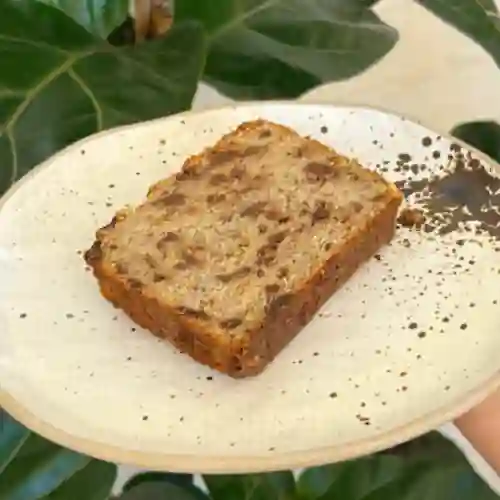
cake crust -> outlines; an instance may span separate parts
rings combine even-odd
[[[344,205],[338,209],[316,203],[307,215],[311,228],[306,229],[315,237],[316,226],[323,236],[332,218],[341,229],[341,241],[330,241],[315,260],[310,272],[291,284],[277,278],[273,270],[286,262],[276,262],[276,250],[285,238],[294,238],[292,229],[283,237],[277,238],[278,232],[271,230],[266,245],[259,244],[255,250],[249,247],[255,258],[254,266],[240,266],[216,277],[223,287],[238,286],[238,280],[244,280],[242,286],[258,281],[259,270],[273,276],[275,282],[255,285],[266,288],[266,294],[257,293],[254,297],[266,299],[261,311],[261,302],[255,304],[255,313],[249,321],[239,317],[217,317],[217,306],[212,312],[201,307],[192,307],[187,303],[170,301],[158,292],[160,285],[150,286],[146,279],[138,279],[120,268],[120,262],[126,262],[125,256],[117,263],[109,246],[118,246],[113,237],[117,230],[130,216],[131,211],[119,213],[109,225],[99,230],[94,244],[85,254],[85,260],[92,269],[104,297],[127,314],[136,323],[161,338],[167,340],[197,361],[234,377],[252,376],[261,372],[312,318],[321,306],[354,274],[357,269],[394,236],[395,222],[402,197],[398,190],[375,173],[362,168],[316,141],[302,138],[288,128],[261,120],[242,125],[224,137],[213,147],[187,160],[180,173],[151,187],[144,207],[178,194],[173,187],[204,172],[212,159],[213,170],[210,179],[218,178],[216,157],[228,168],[244,171],[248,156],[259,154],[264,146],[250,142],[238,150],[234,149],[235,139],[242,146],[248,134],[258,138],[268,133],[271,141],[274,135],[299,141],[314,158],[323,155],[328,161],[310,161],[303,164],[307,182],[325,182],[320,177],[331,175],[325,168],[335,169],[336,162],[343,161],[343,168],[349,168],[354,173],[353,190],[362,177],[365,188],[372,182],[378,188],[370,193],[369,210],[363,211],[352,204],[345,205],[353,209],[353,214],[346,212]],[[228,195],[243,182],[238,178],[229,186],[216,186],[216,190],[207,192],[207,201]],[[245,217],[245,211],[259,208],[254,204],[236,207],[240,217]],[[272,224],[286,228],[288,224],[275,219]],[[254,218],[248,224],[259,224],[260,219]],[[266,143],[265,147],[279,147],[279,140],[277,145]],[[313,179],[307,177],[312,169]]]

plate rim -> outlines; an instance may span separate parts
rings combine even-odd
[[[409,422],[377,435],[333,446],[328,446],[300,451],[278,452],[267,455],[201,455],[149,452],[113,445],[72,434],[36,416],[35,412],[23,405],[12,395],[0,386],[0,408],[6,411],[27,428],[56,443],[92,457],[116,463],[131,465],[151,470],[208,474],[266,472],[315,466],[338,462],[377,452],[392,447],[419,436],[452,420],[469,410],[500,387],[500,366],[496,373],[483,383],[456,398],[451,402]],[[214,112],[221,112],[244,108],[273,106],[320,107],[337,109],[341,108],[374,111],[416,124],[457,144],[472,152],[479,158],[500,173],[500,164],[479,150],[448,134],[438,131],[416,119],[380,107],[343,101],[272,100],[268,101],[249,101],[201,110],[190,110],[177,114],[104,130],[81,139],[56,153],[34,168],[8,189],[0,199],[0,210],[22,186],[51,165],[55,159],[81,147],[88,142],[110,135],[159,122],[180,120],[184,117]]]

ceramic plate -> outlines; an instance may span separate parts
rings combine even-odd
[[[270,470],[337,461],[388,447],[438,426],[476,403],[499,383],[500,321],[500,241],[500,180],[493,177],[500,169],[489,160],[408,120],[374,110],[298,103],[260,103],[187,114],[110,131],[86,139],[47,161],[7,194],[0,211],[0,404],[26,425],[56,441],[99,458],[174,471],[228,472]],[[95,280],[85,267],[81,254],[93,241],[95,229],[107,223],[120,207],[141,202],[150,184],[179,170],[187,156],[198,152],[244,121],[262,117],[295,128],[299,133],[312,136],[380,172],[403,188],[410,205],[422,207],[427,217],[423,230],[400,228],[393,242],[355,275],[261,376],[236,381],[203,367],[136,326],[99,296]]]

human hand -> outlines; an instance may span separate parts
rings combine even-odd
[[[457,419],[455,424],[461,432],[473,446],[480,455],[500,474],[500,388],[499,390],[468,412]]]

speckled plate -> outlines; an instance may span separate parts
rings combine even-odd
[[[331,462],[386,448],[437,426],[469,408],[499,384],[500,321],[499,180],[492,176],[500,170],[490,160],[403,118],[374,110],[298,103],[258,103],[183,115],[105,132],[74,145],[47,161],[12,189],[3,200],[0,215],[0,404],[26,425],[57,442],[98,457],[158,469],[210,472],[259,471]],[[186,157],[201,150],[244,121],[261,117],[281,123],[322,141],[396,181],[405,192],[409,203],[424,208],[428,217],[423,230],[400,228],[394,241],[355,275],[265,372],[256,378],[236,381],[205,368],[139,328],[100,297],[94,279],[85,267],[80,252],[91,244],[95,229],[108,222],[118,208],[141,201],[151,183],[178,170]]]

